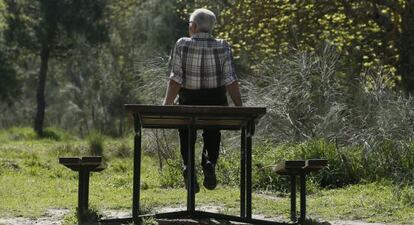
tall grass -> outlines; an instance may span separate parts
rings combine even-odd
[[[327,45],[320,50],[315,52],[299,51],[294,51],[279,58],[269,59],[258,65],[255,74],[244,81],[244,91],[247,95],[247,105],[261,105],[266,107],[268,112],[260,122],[257,135],[260,139],[272,142],[275,146],[285,143],[304,143],[307,147],[302,158],[316,157],[328,157],[338,171],[330,174],[341,173],[345,174],[346,180],[339,179],[339,183],[350,183],[362,180],[371,180],[390,179],[398,183],[412,183],[414,167],[414,98],[404,96],[389,85],[390,74],[386,74],[381,66],[369,71],[364,71],[362,75],[351,79],[352,74],[347,74],[347,69],[343,67],[341,55],[333,46]],[[319,145],[320,152],[316,153],[312,146],[318,143],[328,143],[333,146],[328,148]],[[335,177],[325,179],[331,185],[335,185]],[[329,152],[335,153],[332,158]],[[336,152],[329,150],[333,148]],[[306,154],[312,152],[316,154]]]
[[[103,156],[104,154],[104,142],[105,138],[103,134],[100,132],[95,131],[95,132],[90,133],[88,137],[87,138],[89,145],[89,151],[90,155],[95,156]]]

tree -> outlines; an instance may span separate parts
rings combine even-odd
[[[285,53],[293,48],[305,50],[314,50],[322,41],[326,41],[338,47],[347,58],[350,67],[350,76],[354,78],[363,74],[365,70],[379,64],[383,64],[391,76],[383,79],[390,79],[389,83],[396,83],[403,87],[407,93],[414,94],[414,0],[342,0],[338,1],[322,0],[305,1],[301,0],[273,0],[253,1],[249,0],[223,1],[203,0],[181,0],[182,8],[181,13],[186,17],[189,12],[184,8],[209,7],[218,14],[218,26],[216,31],[219,37],[227,39],[232,43],[237,57],[243,58],[253,59],[253,66],[258,61]]]
[[[20,83],[15,70],[13,67],[13,65],[10,61],[6,56],[4,49],[0,47],[0,60],[0,100],[2,101],[6,101],[11,104],[13,99],[20,94]]]
[[[106,0],[85,0],[81,1],[59,0],[40,0],[34,1],[24,0],[20,1],[10,0],[6,0],[8,12],[6,19],[8,27],[5,33],[6,42],[16,44],[19,48],[27,50],[40,56],[40,68],[38,76],[36,97],[37,101],[37,107],[34,125],[34,129],[39,135],[43,135],[43,128],[46,104],[45,99],[45,88],[49,59],[53,57],[57,58],[69,55],[72,47],[79,42],[85,42],[97,44],[107,40],[107,29],[104,20],[104,11],[106,4]]]
[[[110,89],[113,90],[108,111],[114,119],[110,122],[115,122],[119,119],[118,128],[118,135],[122,135],[125,128],[124,122],[126,115],[123,105],[129,102],[145,101],[145,97],[141,94],[134,96],[133,92],[142,92],[142,88],[138,91],[138,86],[142,85],[142,81],[141,76],[144,65],[143,61],[166,55],[171,49],[177,39],[187,32],[186,27],[186,23],[180,19],[176,11],[176,2],[173,0],[161,0],[133,1],[130,0],[126,1],[114,1],[109,4],[109,9],[111,41],[105,47],[106,54],[106,59],[101,59],[107,62],[102,64],[109,66],[104,70],[112,74],[108,76]],[[111,126],[116,127],[116,122]]]
[[[12,61],[9,56],[10,55],[8,50],[5,46],[3,39],[3,33],[7,26],[5,21],[6,13],[6,9],[4,1],[0,0],[0,100],[9,102],[7,103],[12,103],[12,101],[20,92],[20,83],[18,78],[14,67]]]

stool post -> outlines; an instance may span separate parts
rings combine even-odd
[[[241,136],[241,145],[240,164],[240,213],[240,217],[244,218],[245,216],[246,218],[246,164],[246,129],[242,127]]]
[[[301,210],[300,211],[300,215],[299,222],[302,223],[306,218],[306,173],[304,172],[303,171],[300,175],[300,190],[301,188],[300,195],[300,206]]]
[[[84,218],[88,211],[88,206],[89,186],[89,172],[91,171],[84,169],[80,169],[79,172],[79,176],[78,203],[78,217],[79,217],[82,222]]]
[[[140,119],[138,114],[134,114],[134,128],[135,132],[134,141],[134,164],[133,185],[133,208],[132,206],[133,221],[138,224],[139,224],[140,205],[140,191],[141,159],[141,141],[142,137],[141,128],[141,124]]]
[[[291,180],[291,197],[290,195],[291,201],[291,219],[292,221],[296,221],[297,220],[296,213],[296,175],[292,175],[290,176]]]

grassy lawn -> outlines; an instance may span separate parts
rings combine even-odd
[[[77,202],[77,174],[58,164],[58,156],[81,155],[87,155],[87,142],[74,140],[65,142],[60,142],[44,140],[33,140],[31,141],[4,141],[0,146],[0,217],[22,216],[27,217],[38,217],[51,208],[62,208],[75,209]],[[308,216],[313,219],[331,220],[335,219],[363,220],[373,222],[382,222],[396,224],[413,224],[414,218],[414,208],[400,200],[401,196],[393,185],[386,182],[353,185],[343,188],[326,190],[313,188],[308,198]],[[100,173],[92,174],[90,182],[90,205],[98,210],[113,209],[131,210],[132,179],[132,157],[116,157],[114,152],[107,158],[108,168]],[[158,168],[158,161],[145,153],[143,158],[142,187],[142,202],[144,209],[149,210],[164,206],[181,206],[185,204],[186,193],[183,187],[162,188],[160,180],[165,179]],[[202,188],[197,197],[197,205],[220,205],[226,213],[237,215],[239,204],[239,192],[237,187],[220,186],[214,191],[208,191]],[[281,216],[288,219],[289,213],[289,200],[284,193],[268,193],[264,194],[257,192],[253,196],[253,213],[272,217]],[[122,145],[121,141],[107,141],[104,149],[115,149]],[[180,174],[176,174],[175,179],[181,180]]]

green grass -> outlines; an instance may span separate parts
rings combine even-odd
[[[88,142],[77,140],[55,141],[48,139],[34,139],[26,140],[11,140],[3,142],[0,147],[0,217],[22,216],[27,217],[38,217],[51,208],[62,208],[75,209],[77,202],[77,174],[58,164],[58,156],[80,156],[88,154]],[[388,182],[375,182],[373,183],[353,185],[335,189],[319,189],[314,185],[310,185],[312,194],[308,196],[308,214],[311,218],[334,219],[355,219],[373,222],[382,222],[400,224],[411,224],[414,219],[413,190],[409,186],[399,188]],[[97,210],[113,209],[130,210],[132,202],[132,176],[133,161],[130,155],[132,139],[124,140],[105,140],[104,150],[107,155],[107,169],[100,173],[92,174],[90,182],[90,205]],[[142,171],[142,201],[143,207],[149,210],[159,207],[185,205],[186,193],[180,182],[182,178],[176,169],[166,168],[160,173],[157,160],[144,153]],[[218,205],[223,208],[223,212],[237,215],[239,208],[239,191],[235,186],[220,186],[214,191],[207,191],[203,187],[197,197],[197,205]],[[269,216],[281,216],[288,219],[289,213],[289,200],[284,193],[270,193],[263,195],[256,193],[253,197],[253,214],[263,214]],[[167,177],[175,180],[176,184],[169,188],[161,188],[161,181]],[[0,138],[5,135],[0,133]]]

